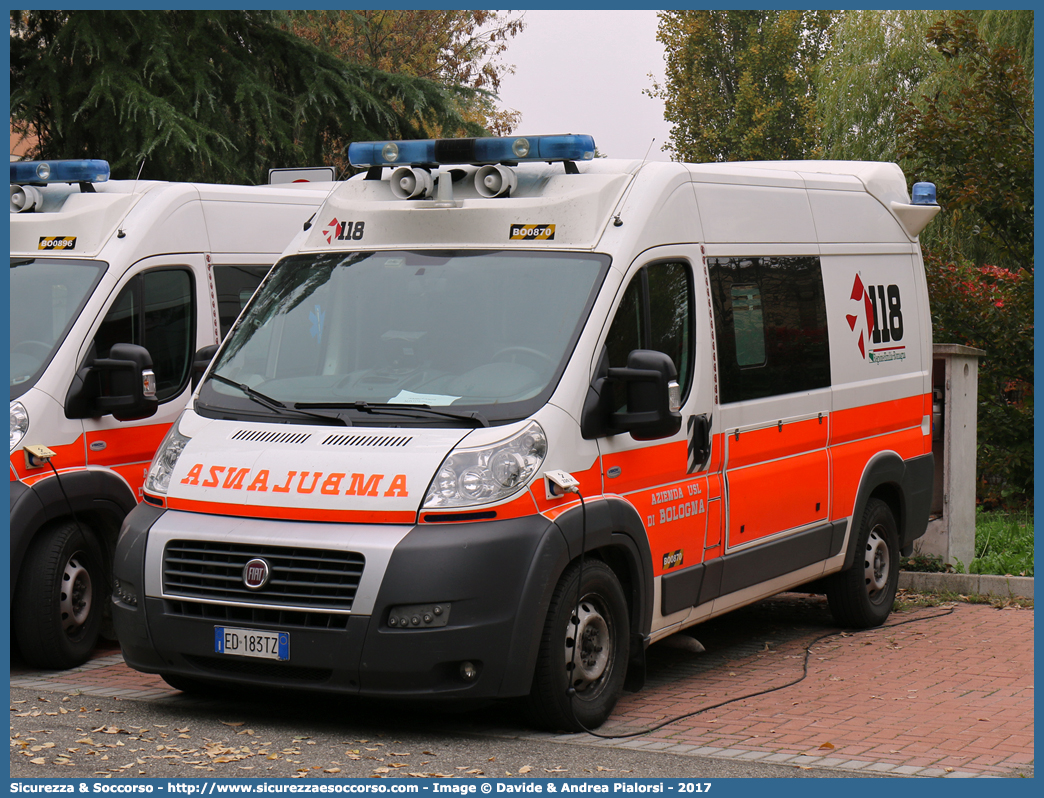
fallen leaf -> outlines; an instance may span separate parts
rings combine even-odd
[[[323,771],[326,773],[334,774],[342,772],[340,768],[334,767],[336,768],[332,768],[326,769]]]
[[[235,727],[243,726],[246,722],[233,722],[219,721],[224,725]]]
[[[836,747],[832,743],[828,742],[824,742],[819,748],[821,750],[832,750]]]
[[[531,772],[532,768],[529,765],[519,768],[519,774],[525,774]]]

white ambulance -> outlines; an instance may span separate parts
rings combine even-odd
[[[148,465],[172,422],[178,417],[215,346],[283,249],[319,207],[334,184],[246,187],[110,180],[105,160],[11,162],[10,273],[10,448],[12,629],[25,659],[38,667],[65,668],[81,663],[93,648],[110,604],[111,561],[120,524],[137,502]]]
[[[608,717],[623,689],[639,689],[649,643],[779,591],[819,582],[843,626],[880,625],[892,607],[900,555],[925,531],[932,486],[930,312],[917,234],[938,211],[931,184],[916,184],[912,202],[899,167],[877,163],[798,162],[697,165],[597,160],[588,135],[352,144],[350,158],[368,171],[342,183],[262,284],[220,350],[192,401],[156,453],[139,507],[126,520],[118,546],[114,602],[117,633],[128,663],[187,691],[235,683],[393,697],[525,698],[535,723],[555,729],[595,728]]]

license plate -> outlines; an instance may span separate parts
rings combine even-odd
[[[282,661],[289,661],[289,633],[264,631],[251,629],[226,627],[215,627],[215,653],[247,657],[271,659]]]

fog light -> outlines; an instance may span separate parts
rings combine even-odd
[[[469,682],[474,681],[478,675],[478,669],[475,664],[469,661],[464,661],[460,667],[460,675],[463,680]]]

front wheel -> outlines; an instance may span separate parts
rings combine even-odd
[[[70,519],[41,531],[33,540],[25,556],[19,587],[14,599],[12,625],[24,658],[31,666],[48,669],[67,669],[84,663],[98,641],[107,589],[108,579],[103,567],[102,547],[91,530]]]
[[[597,728],[608,718],[622,692],[629,653],[629,623],[626,599],[619,581],[612,569],[600,560],[586,560],[581,571],[579,564],[572,565],[561,578],[552,597],[544,627],[534,680],[527,704],[530,717],[536,724],[549,730],[580,731]]]
[[[869,499],[859,528],[855,560],[851,568],[832,577],[827,584],[827,596],[832,614],[839,625],[854,628],[867,628],[881,625],[887,619],[893,604],[897,588],[899,569],[899,551],[897,527],[893,514],[886,503],[878,499]]]

